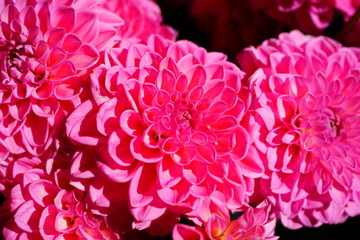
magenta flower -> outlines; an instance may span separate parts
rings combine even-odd
[[[266,176],[257,182],[258,192],[264,195],[275,206],[275,212],[286,227],[297,228],[303,226],[318,226],[324,223],[341,223],[349,216],[353,216],[359,213],[360,172],[355,169],[359,166],[360,148],[359,142],[360,124],[359,114],[360,110],[360,49],[343,47],[337,42],[325,37],[306,36],[298,31],[280,34],[279,39],[270,39],[257,48],[251,47],[244,50],[238,57],[239,63],[248,75],[250,87],[254,97],[248,121],[252,128],[253,136],[258,156],[263,159],[267,167]]]
[[[254,208],[248,208],[237,220],[230,221],[230,216],[222,216],[214,213],[204,224],[204,228],[197,226],[190,226],[183,224],[177,224],[174,229],[172,235],[174,240],[205,240],[209,239],[213,240],[217,239],[230,240],[245,240],[249,239],[254,240],[275,240],[279,238],[274,235],[276,220],[275,218],[269,218],[270,206],[265,201]]]
[[[286,1],[272,0],[252,0],[252,3],[256,11],[263,10],[271,17],[289,25],[294,28],[298,28],[303,31],[310,34],[319,34],[323,30],[329,26],[333,19],[336,11],[340,12],[343,16],[344,20],[347,21],[355,12],[360,5],[360,0],[290,0]]]
[[[150,37],[147,45],[134,44],[121,48],[110,50],[104,65],[97,67],[91,77],[93,100],[84,102],[71,114],[67,121],[67,131],[70,138],[77,143],[97,150],[96,163],[89,163],[89,159],[84,159],[78,163],[76,168],[80,173],[97,166],[114,182],[130,182],[129,191],[129,202],[132,213],[135,219],[134,226],[139,229],[147,228],[158,219],[164,218],[175,224],[180,214],[190,213],[205,198],[213,194],[215,198],[221,198],[229,209],[237,208],[246,202],[248,196],[252,191],[252,179],[264,173],[261,161],[255,161],[245,158],[250,146],[249,135],[239,123],[246,110],[247,97],[241,92],[241,80],[243,73],[233,64],[226,61],[225,55],[213,52],[209,53],[189,41],[170,42],[157,35]],[[171,231],[173,224],[168,228],[162,227],[159,234],[166,234]]]
[[[86,70],[95,64],[99,58],[99,51],[112,46],[114,41],[118,38],[116,28],[123,22],[120,18],[99,6],[95,1],[80,0],[62,1],[13,1],[1,1],[0,6],[1,25],[0,32],[0,79],[0,136],[2,148],[5,148],[8,153],[19,154],[27,151],[34,155],[39,155],[51,145],[53,137],[59,127],[63,124],[65,116],[79,104],[79,94],[82,92]]]
[[[162,18],[161,11],[158,5],[152,0],[101,0],[103,7],[118,15],[124,20],[124,24],[118,28],[121,39],[126,39],[136,41],[140,40],[146,42],[148,38],[151,34],[158,34],[166,38],[171,40],[175,40],[177,35],[176,31],[171,27],[166,25],[162,25]]]
[[[69,180],[67,170],[60,169],[51,174],[46,173],[42,168],[33,168],[22,174],[22,180],[11,189],[10,197],[3,203],[2,210],[2,217],[0,221],[2,228],[2,232],[5,239],[88,239],[111,240],[120,238],[116,233],[109,228],[103,216],[93,213],[92,210],[88,209],[84,201],[85,197],[85,193],[76,189],[69,185]],[[46,166],[54,166],[54,164],[50,159]]]

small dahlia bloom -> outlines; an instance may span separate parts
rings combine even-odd
[[[93,213],[86,205],[84,201],[85,197],[85,193],[76,189],[69,185],[69,174],[63,169],[58,170],[51,174],[40,168],[33,168],[22,174],[22,180],[11,189],[10,197],[3,203],[2,210],[2,217],[0,221],[3,237],[7,239],[89,239],[110,240],[121,239],[108,225],[104,217]]]
[[[162,22],[162,16],[161,11],[158,5],[152,0],[101,0],[103,7],[123,18],[124,24],[118,27],[120,38],[129,40],[138,41],[142,41],[146,42],[147,38],[152,34],[158,34],[166,38],[171,40],[175,40],[177,35],[176,31],[169,26],[161,24]]]
[[[342,13],[344,21],[348,21],[350,17],[354,14],[356,10],[360,5],[360,0],[286,0],[288,1],[280,0],[252,0],[253,7],[256,11],[261,10],[265,11],[269,16],[295,28],[297,28],[309,34],[318,34],[328,27],[333,20],[336,13]]]
[[[72,141],[85,147],[96,150],[95,166],[105,173],[113,182],[129,182],[129,202],[132,213],[135,219],[134,226],[139,229],[147,228],[158,219],[165,218],[172,223],[178,221],[179,215],[191,212],[201,199],[215,193],[215,198],[221,195],[223,204],[230,209],[237,208],[246,202],[248,196],[252,191],[252,179],[264,173],[262,163],[245,157],[249,149],[250,141],[248,133],[239,123],[246,111],[247,95],[242,92],[241,79],[244,74],[221,53],[209,52],[189,41],[171,42],[157,35],[152,35],[146,44],[133,44],[109,51],[105,64],[95,68],[91,77],[92,99],[81,104],[67,119],[67,132]],[[80,172],[86,171],[91,165],[88,158],[78,162],[76,169]],[[164,234],[173,227],[158,229]],[[165,221],[157,221],[161,224]]]
[[[40,1],[10,0],[0,2],[0,122],[0,136],[2,148],[6,148],[7,154],[20,154],[27,151],[34,155],[39,155],[51,145],[53,137],[66,116],[80,103],[79,95],[82,91],[84,82],[84,75],[87,69],[95,64],[99,58],[99,51],[103,50],[112,46],[117,38],[117,27],[122,24],[122,19],[101,7],[96,1],[81,0],[59,1]]]
[[[360,128],[360,48],[343,47],[340,43],[326,37],[315,37],[304,35],[298,31],[280,34],[278,39],[267,40],[257,48],[251,47],[244,50],[238,57],[239,63],[249,78],[249,86],[254,97],[247,121],[251,128],[255,146],[267,169],[263,178],[257,182],[257,192],[262,194],[275,206],[274,210],[285,226],[292,228],[298,228],[302,226],[319,226],[325,223],[341,223],[349,216],[353,216],[360,213],[359,195],[360,187],[360,173],[358,169],[360,162],[360,146],[359,142]]]
[[[276,222],[276,218],[269,218],[270,206],[265,201],[254,208],[250,207],[242,213],[240,217],[235,220],[230,221],[230,216],[222,216],[214,213],[207,221],[203,223],[203,227],[195,226],[191,226],[183,224],[177,224],[174,228],[172,235],[174,240],[205,240],[209,239],[214,240],[220,239],[225,240],[275,240],[279,238],[273,234],[274,233]]]

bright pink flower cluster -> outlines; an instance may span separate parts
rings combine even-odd
[[[110,47],[118,37],[116,29],[122,22],[120,18],[102,8],[94,1],[1,1],[0,60],[1,81],[0,86],[0,141],[4,154],[18,154],[29,152],[34,155],[40,155],[51,146],[59,128],[63,125],[64,119],[80,102],[79,96],[83,90],[85,79],[86,69],[94,65],[99,58],[99,50]],[[99,16],[104,14],[108,15],[105,19]]]
[[[360,210],[360,174],[358,170],[360,153],[359,137],[360,129],[359,113],[360,109],[360,49],[344,47],[330,38],[306,36],[298,31],[280,34],[279,39],[270,39],[257,48],[247,48],[238,56],[239,63],[248,74],[251,91],[254,95],[249,120],[255,139],[254,143],[267,168],[266,173],[257,183],[258,193],[262,194],[276,207],[275,212],[286,227],[297,228],[304,226],[318,226],[324,223],[341,223],[349,216],[357,215]]]
[[[242,85],[243,72],[221,53],[209,52],[189,41],[175,41],[176,32],[170,27],[161,24],[162,19],[159,7],[151,0],[104,1],[100,0],[43,0],[39,1],[7,0],[0,2],[0,114],[0,191],[6,199],[1,206],[0,225],[4,239],[131,239],[149,235],[164,236],[171,233],[182,217],[198,225],[211,221],[213,213],[225,224],[229,224],[230,211],[240,211],[248,205],[249,198],[254,190],[254,179],[260,177],[265,169],[261,159],[246,156],[248,152],[254,152],[248,132],[240,123],[250,104],[250,95]],[[247,231],[245,235],[258,236],[273,235],[274,220],[268,220],[269,205],[265,210],[251,210],[246,214],[257,219],[253,220],[242,217],[235,223]],[[226,231],[230,234],[240,234],[240,230],[229,227]],[[137,230],[147,230],[143,234]]]
[[[0,209],[0,229],[4,239],[97,239],[101,240],[154,238],[172,235],[174,239],[278,239],[274,234],[275,222],[280,219],[286,227],[293,228],[343,222],[349,217],[360,214],[360,144],[360,48],[345,47],[330,38],[305,35],[296,30],[266,41],[258,47],[248,47],[241,52],[238,58],[241,70],[222,53],[208,51],[188,40],[176,40],[177,33],[171,27],[163,25],[159,6],[151,0],[0,0],[0,192],[5,198]],[[332,22],[334,9],[341,11],[347,21],[360,5],[360,1],[316,1],[308,0],[278,1],[262,0],[251,6],[252,1],[232,2],[214,1],[201,10],[198,6],[206,5],[203,0],[193,1],[192,13],[200,19],[205,16],[213,23],[220,19],[215,31],[234,29],[247,19],[254,19],[254,26],[260,26],[266,19],[252,15],[252,7],[261,12],[264,8],[269,14],[291,19],[292,23],[310,31],[319,33]],[[256,38],[253,25],[239,30],[240,39],[254,42]],[[238,45],[237,40],[214,37],[214,41],[225,47]],[[243,213],[238,219],[231,220],[237,213]]]
[[[96,239],[111,240],[120,239],[118,235],[108,227],[104,217],[93,213],[86,206],[84,200],[86,193],[76,189],[69,184],[69,175],[67,169],[58,169],[54,172],[47,172],[42,168],[33,168],[17,176],[19,183],[12,188],[10,196],[2,207],[4,212],[8,212],[2,220],[3,224],[3,233],[6,239]],[[60,159],[49,159],[43,166],[47,165],[48,171],[54,165],[54,161],[63,161],[67,159],[62,158]]]
[[[248,95],[243,93],[241,84],[242,72],[232,63],[225,61],[225,55],[214,52],[210,53],[188,41],[171,42],[159,36],[151,36],[146,44],[132,44],[110,50],[106,57],[105,64],[95,68],[91,76],[91,86],[93,98],[80,105],[67,120],[67,131],[72,141],[97,149],[96,166],[104,172],[114,182],[130,182],[129,191],[129,204],[138,229],[148,228],[154,221],[170,213],[176,216],[185,215],[202,218],[197,212],[205,208],[202,201],[210,196],[216,200],[221,199],[222,204],[233,210],[242,206],[252,192],[253,178],[259,177],[263,172],[262,161],[244,157],[249,150],[250,140],[247,132],[239,123],[247,108]],[[87,158],[78,164],[78,172],[90,170],[94,166]]]

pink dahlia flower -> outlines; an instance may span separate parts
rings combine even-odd
[[[347,21],[355,12],[360,5],[360,0],[286,0],[252,0],[252,4],[256,10],[263,10],[267,12],[270,17],[279,20],[283,23],[292,25],[290,27],[298,28],[307,33],[314,34],[318,34],[328,27],[334,18],[335,13],[339,12],[344,16],[344,20]]]
[[[64,117],[79,103],[79,95],[82,91],[84,81],[83,76],[88,68],[94,65],[99,57],[98,51],[112,46],[113,42],[117,37],[116,27],[122,23],[122,19],[99,6],[95,1],[81,0],[59,1],[40,1],[10,0],[0,2],[0,15],[1,19],[0,36],[0,129],[1,150],[5,148],[8,153],[18,154],[28,151],[34,155],[38,155],[50,146],[57,129],[63,122]]]
[[[249,150],[250,141],[248,133],[239,123],[246,110],[247,97],[241,92],[241,80],[243,73],[233,64],[226,61],[225,55],[213,52],[209,53],[189,41],[170,42],[156,35],[150,37],[147,44],[134,44],[110,51],[106,60],[107,65],[102,65],[96,68],[91,76],[93,99],[83,103],[67,118],[67,131],[70,138],[77,143],[97,150],[95,165],[105,173],[113,182],[130,182],[129,191],[129,202],[132,213],[135,219],[134,226],[140,229],[147,228],[158,219],[163,217],[171,222],[176,222],[176,215],[190,213],[202,198],[214,194],[214,199],[224,195],[223,204],[230,209],[237,208],[247,201],[247,197],[252,191],[252,178],[260,176],[263,172],[262,162],[244,158]],[[87,170],[91,164],[87,158],[77,164],[80,173]],[[158,229],[164,234],[173,227]]]
[[[331,38],[306,36],[298,31],[280,34],[279,39],[271,39],[256,48],[252,47],[246,49],[238,56],[239,63],[248,75],[250,87],[254,97],[247,123],[253,128],[254,145],[267,167],[266,174],[258,183],[258,192],[264,195],[275,207],[275,211],[286,227],[297,228],[304,226],[318,226],[324,223],[341,223],[348,217],[360,213],[359,195],[360,187],[360,173],[358,169],[360,156],[359,134],[360,130],[360,48],[343,47]]]
[[[169,26],[160,24],[162,23],[162,18],[161,11],[158,5],[152,0],[101,0],[103,7],[120,16],[124,20],[124,24],[118,28],[121,39],[124,39],[136,41],[142,41],[146,42],[148,37],[152,34],[157,34],[161,35],[166,38],[171,40],[175,40],[177,35],[176,31]]]
[[[183,224],[177,224],[174,228],[172,236],[174,240],[205,240],[209,239],[213,240],[217,239],[230,240],[275,240],[279,238],[274,235],[276,220],[275,218],[269,218],[270,206],[265,201],[254,208],[248,208],[237,220],[230,221],[230,216],[222,216],[214,214],[205,222],[203,224],[204,228],[197,226],[190,226]]]
[[[67,170],[61,169],[56,171],[52,174],[46,172],[40,168],[33,168],[22,174],[21,181],[11,189],[11,193],[8,199],[3,203],[2,210],[2,217],[0,221],[4,239],[91,239],[108,240],[121,239],[114,231],[110,229],[105,218],[102,216],[92,212],[86,205],[84,201],[86,197],[85,193],[74,188],[70,185]],[[47,164],[47,170],[54,166],[54,161],[49,160]]]

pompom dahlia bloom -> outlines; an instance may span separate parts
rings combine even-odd
[[[0,141],[1,149],[14,154],[18,154],[28,151],[34,155],[39,155],[51,145],[52,137],[63,122],[64,117],[79,103],[79,95],[82,91],[84,81],[83,76],[88,68],[94,65],[100,56],[98,51],[112,46],[114,41],[117,37],[116,27],[123,23],[119,17],[104,9],[95,1],[81,0],[59,1],[50,1],[0,0],[0,7]]]
[[[298,28],[303,31],[310,34],[318,34],[328,27],[334,18],[336,12],[340,12],[343,16],[346,22],[355,12],[360,5],[360,0],[285,0],[251,0],[255,10],[263,10],[267,12],[269,16],[282,22],[291,25],[291,27]]]
[[[169,26],[160,24],[162,23],[162,18],[161,11],[158,5],[152,0],[101,0],[103,7],[116,14],[124,20],[124,24],[118,27],[120,38],[124,39],[136,41],[142,41],[146,42],[147,38],[152,34],[158,34],[166,38],[171,40],[175,40],[177,35],[176,31]]]
[[[149,38],[147,45],[137,44],[110,50],[105,64],[96,68],[91,76],[93,99],[83,103],[71,114],[67,121],[67,132],[72,141],[84,146],[97,149],[96,164],[113,182],[130,182],[129,191],[129,202],[135,221],[135,227],[141,229],[148,227],[152,222],[166,215],[190,213],[205,198],[212,194],[214,199],[224,196],[223,204],[230,209],[237,208],[246,202],[247,197],[252,191],[252,178],[260,176],[264,171],[261,161],[256,162],[245,157],[249,149],[250,140],[247,132],[239,123],[246,110],[247,96],[242,93],[241,79],[244,74],[233,64],[226,61],[225,55],[213,52],[209,53],[189,41],[170,42],[159,36],[155,35]],[[86,162],[78,162],[77,166],[78,172],[85,171],[90,164]]]
[[[252,47],[246,49],[238,56],[239,63],[248,75],[250,87],[254,96],[249,123],[253,128],[254,144],[267,167],[266,176],[257,182],[258,192],[262,193],[275,206],[275,211],[286,227],[297,228],[304,226],[318,226],[324,223],[341,223],[348,217],[359,213],[360,173],[358,169],[360,162],[360,146],[359,142],[360,122],[360,49],[344,47],[330,38],[306,36],[298,31],[280,34],[279,39],[271,39],[256,48]]]
[[[0,221],[3,235],[5,239],[91,239],[108,240],[121,239],[118,235],[110,229],[104,217],[94,213],[87,207],[84,201],[85,197],[85,193],[76,189],[69,185],[68,170],[64,169],[57,170],[53,173],[48,173],[41,168],[33,168],[22,174],[21,181],[11,189],[10,197],[3,203],[2,210],[2,217]],[[51,161],[47,164],[49,169],[55,164]]]
[[[265,201],[254,208],[248,208],[237,220],[230,221],[230,216],[222,216],[214,213],[204,224],[204,228],[197,226],[190,226],[183,224],[177,224],[174,229],[172,235],[174,240],[205,240],[209,239],[213,240],[217,239],[230,240],[275,240],[279,238],[274,235],[276,220],[275,218],[269,218],[270,206]]]

